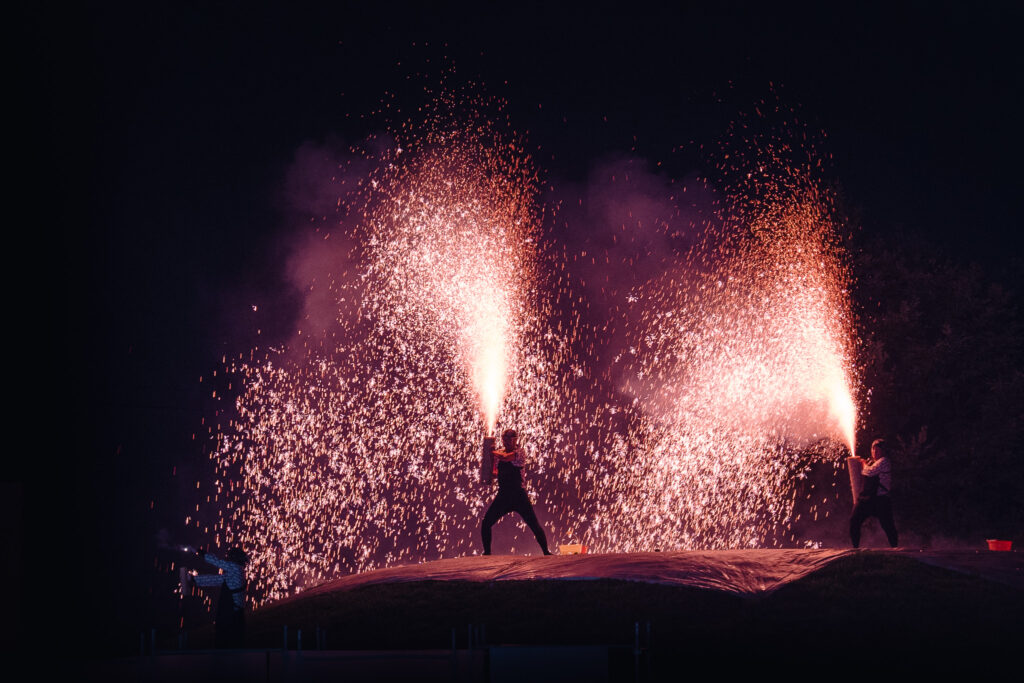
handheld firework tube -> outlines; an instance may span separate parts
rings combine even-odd
[[[481,469],[481,481],[486,484],[490,484],[493,480],[494,474],[494,452],[496,440],[495,436],[485,436],[483,443]]]
[[[863,460],[856,456],[851,456],[846,459],[849,475],[852,495],[854,504],[858,503],[858,498],[863,485]]]

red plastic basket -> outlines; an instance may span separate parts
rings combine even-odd
[[[987,539],[989,549],[993,551],[1010,551],[1012,547],[1012,541],[1005,540]]]

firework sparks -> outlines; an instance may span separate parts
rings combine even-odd
[[[826,196],[804,175],[767,172],[732,190],[737,199],[724,219],[669,270],[629,293],[626,318],[606,321],[605,330],[618,325],[627,343],[614,366],[618,382],[604,383],[590,370],[597,333],[580,320],[586,301],[571,288],[563,265],[571,260],[543,238],[537,174],[518,136],[479,114],[490,105],[441,94],[422,121],[393,125],[391,144],[364,155],[372,161],[338,219],[353,248],[344,261],[357,275],[326,284],[339,313],[334,336],[226,363],[227,375],[240,386],[232,420],[215,431],[213,491],[205,518],[199,507],[186,523],[207,529],[217,542],[240,543],[250,552],[254,601],[275,600],[344,573],[475,552],[479,517],[489,492],[479,483],[479,438],[502,424],[516,427],[534,454],[526,484],[553,539],[580,542],[599,552],[662,548],[723,548],[764,544],[790,521],[794,480],[804,463],[793,453],[834,449],[835,440],[853,447],[855,417],[846,279]],[[530,541],[517,530],[511,542]]]
[[[279,598],[339,574],[392,564],[475,552],[478,520],[488,491],[479,484],[479,440],[482,432],[493,432],[500,418],[517,427],[536,452],[527,489],[546,488],[546,500],[558,503],[560,494],[544,477],[573,471],[578,465],[563,458],[573,418],[569,380],[582,373],[568,351],[573,338],[552,328],[558,324],[548,293],[559,289],[538,272],[540,214],[536,207],[536,173],[513,134],[497,134],[495,124],[472,114],[467,121],[442,113],[416,126],[409,122],[399,127],[393,147],[380,154],[348,214],[359,219],[346,228],[356,246],[350,260],[358,264],[358,277],[331,285],[344,317],[329,345],[308,344],[300,354],[270,352],[264,360],[230,364],[229,374],[242,376],[236,418],[220,432],[215,454],[219,480],[234,482],[218,511],[214,532],[251,550],[256,602]],[[554,523],[563,533],[578,534],[571,519]],[[455,110],[448,101],[438,111]]]
[[[739,169],[743,182],[733,187],[719,222],[664,276],[645,285],[630,298],[636,314],[627,320],[629,350],[619,357],[623,391],[634,398],[641,412],[630,426],[628,439],[608,457],[619,463],[611,480],[619,499],[603,507],[608,545],[622,549],[751,547],[776,542],[791,520],[796,483],[812,452],[835,464],[840,443],[854,451],[855,410],[848,280],[836,239],[830,196],[815,185],[809,172],[754,146]],[[626,528],[613,520],[619,516],[633,520],[638,528]]]

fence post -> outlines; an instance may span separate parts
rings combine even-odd
[[[634,680],[639,682],[639,670],[640,646],[640,636],[639,621],[634,622],[634,647],[633,651],[634,657]]]
[[[456,628],[452,626],[451,631],[451,676],[453,681],[456,680],[458,667],[456,635]]]
[[[646,623],[647,638],[646,664],[648,681],[650,678],[652,653],[653,647],[652,642],[651,623],[648,619]]]
[[[283,627],[283,638],[282,661],[282,680],[288,680],[289,676],[290,676],[288,656],[288,627],[286,623]]]

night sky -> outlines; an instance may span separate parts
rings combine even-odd
[[[701,170],[692,142],[712,144],[736,116],[766,96],[778,97],[825,137],[820,149],[833,157],[826,173],[858,215],[864,234],[909,233],[950,257],[1002,270],[1014,254],[1024,208],[1020,111],[1024,62],[1017,42],[1022,6],[998,3],[982,8],[940,3],[841,9],[823,5],[774,11],[726,2],[647,12],[591,3],[573,12],[524,3],[502,12],[484,5],[462,12],[358,10],[334,2],[316,10],[253,9],[246,4],[143,4],[70,11],[51,6],[25,17],[17,86],[31,105],[13,134],[28,182],[26,231],[47,304],[25,306],[26,329],[45,329],[43,345],[24,342],[44,372],[24,371],[42,425],[34,431],[32,457],[19,459],[4,480],[24,483],[27,551],[56,545],[97,589],[87,605],[103,605],[110,595],[144,590],[151,539],[159,528],[180,529],[179,489],[170,472],[206,457],[192,439],[205,409],[199,378],[216,368],[222,355],[250,349],[258,327],[264,340],[289,335],[299,298],[285,280],[284,263],[300,228],[288,218],[282,188],[287,169],[303,143],[356,142],[381,129],[381,121],[363,117],[389,92],[405,107],[416,107],[417,72],[433,83],[453,63],[457,78],[482,82],[487,93],[506,99],[514,127],[527,135],[538,164],[550,182],[580,182],[602,160],[625,155],[663,164],[660,172],[678,178]],[[134,613],[115,609],[106,620],[119,627]],[[60,438],[39,454],[40,435]]]

